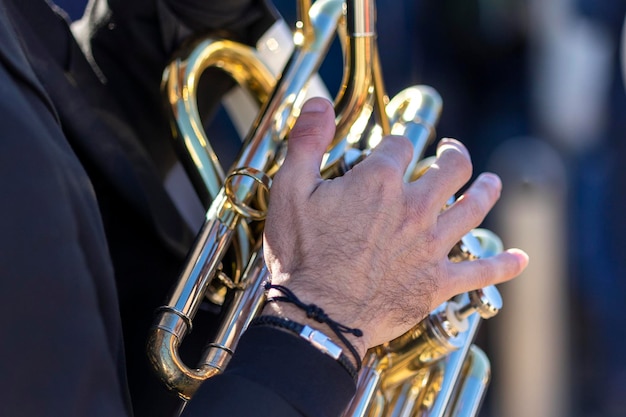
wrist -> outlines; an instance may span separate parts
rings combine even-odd
[[[292,305],[284,303],[268,303],[262,311],[262,315],[274,316],[291,320],[310,327],[323,333],[329,337],[331,341],[341,347],[344,351],[349,352],[348,346],[342,341],[326,323],[321,323],[307,316],[305,312]],[[350,335],[345,335],[349,342],[356,350],[360,359],[363,358],[367,349],[364,344],[362,338]],[[352,358],[350,360],[357,366],[356,360]]]
[[[360,369],[361,361],[367,349],[361,330],[347,327],[345,323],[338,320],[339,315],[335,315],[331,310],[328,315],[324,309],[316,304],[308,304],[313,298],[307,292],[298,290],[298,294],[282,286],[270,286],[267,291],[268,301],[262,312],[263,315],[288,319],[319,332],[328,337],[329,341],[341,348],[346,354],[354,366]]]

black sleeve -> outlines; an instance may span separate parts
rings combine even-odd
[[[253,415],[257,417],[336,417],[341,415],[355,391],[355,383],[347,372],[333,359],[313,347],[307,342],[281,330],[265,327],[252,327],[244,334],[229,365],[224,373],[208,380],[203,384],[194,398],[188,405],[183,417],[193,417],[207,415],[214,417],[244,417]]]
[[[54,110],[26,61],[5,14],[0,12],[0,203],[0,326],[2,333],[0,346],[0,416],[119,416],[130,415],[124,371],[124,355],[114,281],[96,201],[88,178],[64,137]]]

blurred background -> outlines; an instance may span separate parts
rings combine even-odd
[[[378,25],[381,60],[389,96],[412,84],[428,84],[438,89],[444,100],[444,109],[437,133],[441,137],[455,137],[466,143],[473,157],[476,172],[491,170],[501,175],[505,186],[501,200],[484,225],[498,233],[507,245],[521,247],[531,255],[531,265],[522,277],[500,287],[505,302],[502,312],[483,326],[476,343],[488,353],[493,365],[492,381],[480,416],[586,417],[626,417],[626,260],[624,256],[626,229],[626,176],[621,168],[626,164],[626,95],[620,67],[621,34],[626,8],[625,0],[393,0],[379,8]],[[55,0],[73,20],[81,16],[86,0]],[[331,89],[341,81],[340,63],[324,66],[320,73]],[[289,23],[295,17],[295,1],[274,1]]]

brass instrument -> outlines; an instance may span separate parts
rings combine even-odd
[[[200,196],[212,200],[203,225],[166,305],[161,308],[149,336],[148,356],[165,385],[185,400],[190,399],[202,381],[224,371],[241,334],[260,309],[264,300],[263,285],[269,278],[262,251],[262,227],[271,178],[282,162],[287,137],[303,103],[308,82],[317,71],[335,35],[339,35],[344,52],[344,80],[335,102],[337,130],[321,170],[325,178],[340,175],[357,163],[387,134],[405,135],[414,144],[414,158],[405,176],[406,181],[415,181],[428,166],[428,159],[422,159],[433,138],[443,102],[435,90],[425,86],[409,87],[388,101],[384,90],[376,43],[374,0],[298,0],[298,24],[294,34],[294,50],[280,77],[275,79],[252,48],[226,40],[205,38],[189,46],[165,69],[163,87],[170,108],[176,141],[185,150],[188,172]],[[405,335],[367,353],[358,383],[357,393],[344,416],[476,416],[489,379],[489,363],[485,355],[472,343],[481,319],[495,315],[502,305],[497,289],[490,287],[459,296],[445,303]],[[260,111],[232,168],[225,175],[202,127],[196,104],[196,92],[200,74],[209,67],[219,67],[257,99]],[[196,366],[189,367],[180,359],[179,346],[192,328],[193,319],[204,299],[224,306],[226,318]],[[488,231],[476,230],[464,237],[449,256],[457,261],[487,256],[502,249],[498,238]],[[224,302],[227,292],[232,292],[232,301]]]

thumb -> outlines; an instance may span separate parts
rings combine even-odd
[[[301,112],[289,135],[287,153],[285,160],[279,174],[280,180],[296,181],[298,190],[309,191],[316,185],[321,178],[320,173],[320,168],[325,151],[332,141],[335,131],[335,124],[334,111],[331,103],[323,98],[312,98],[303,105]]]

